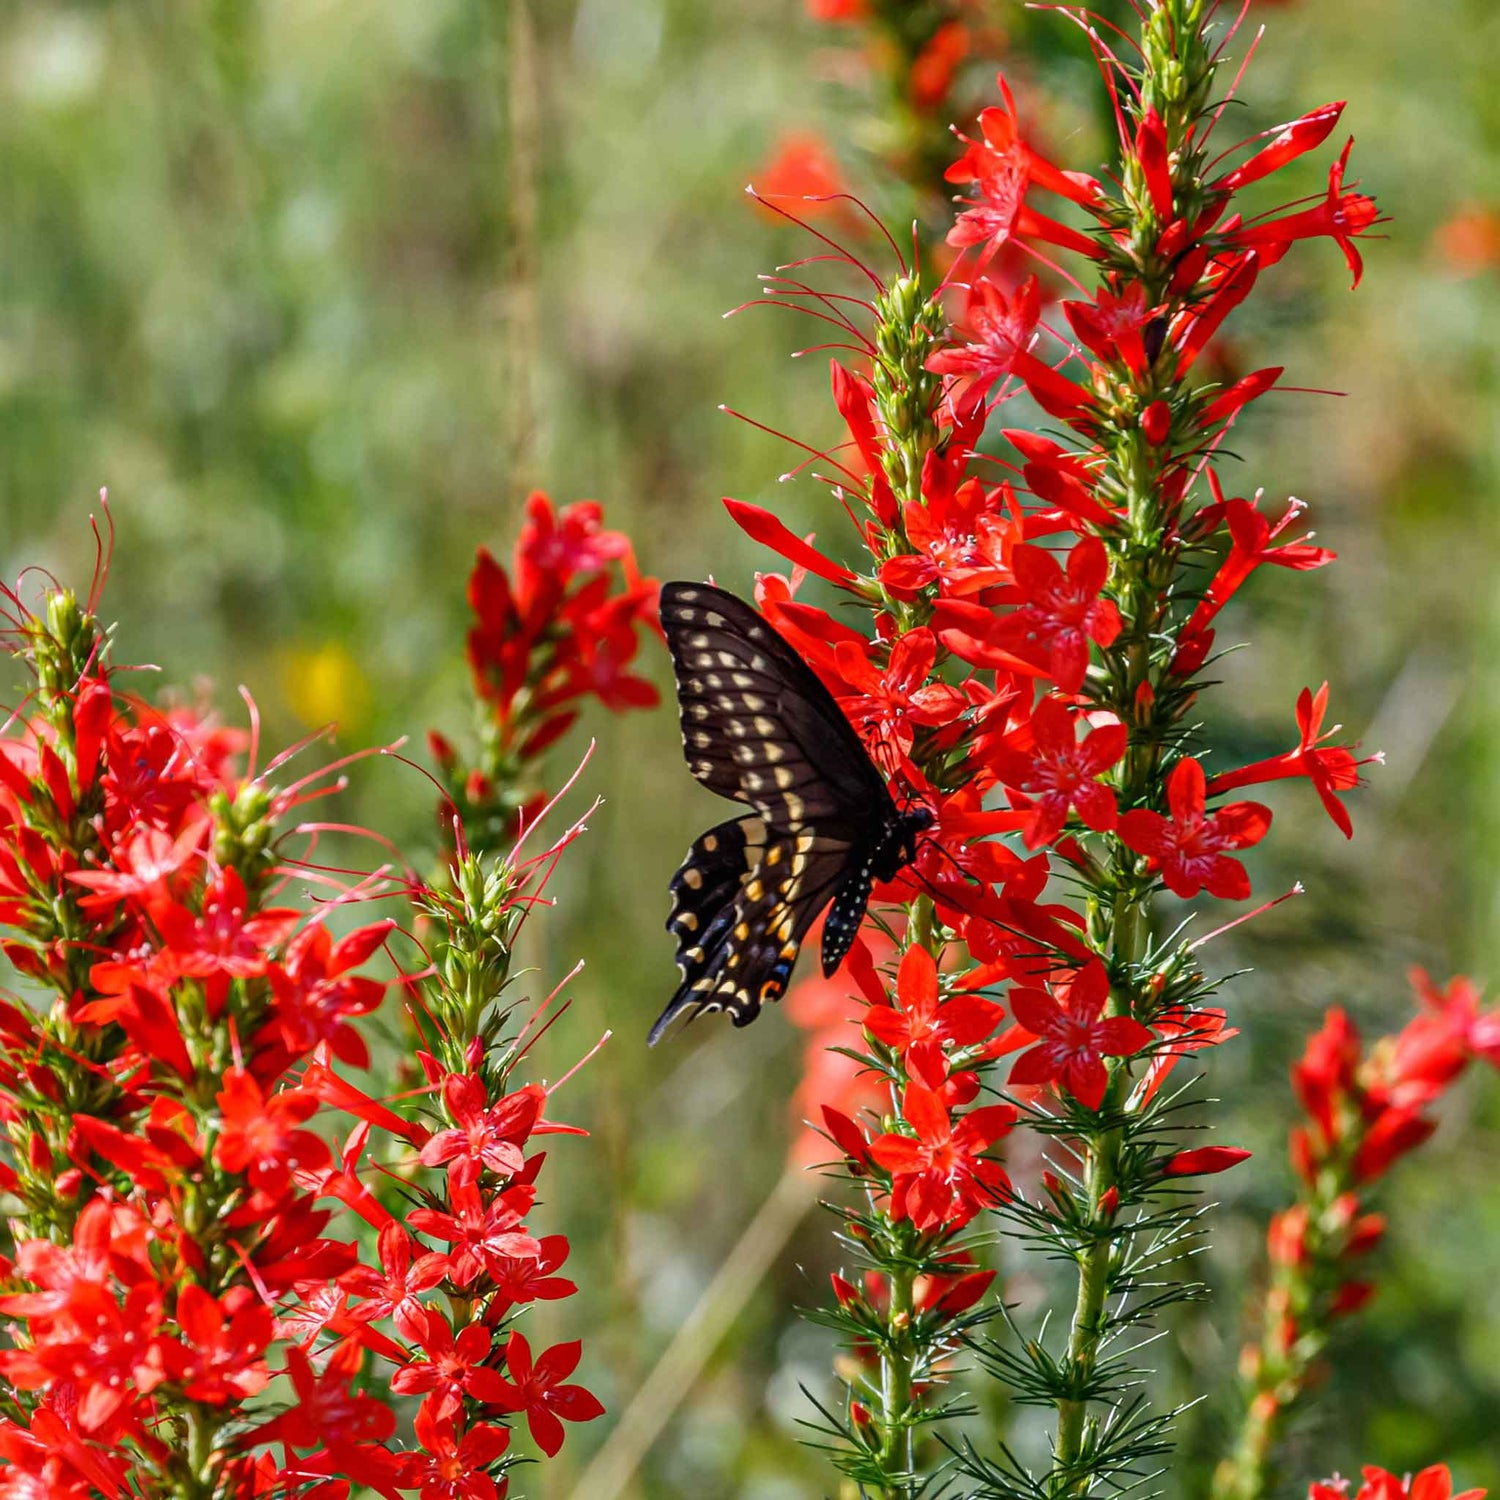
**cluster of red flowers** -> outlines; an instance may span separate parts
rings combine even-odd
[[[0,1110],[12,1159],[0,1163],[0,1189],[18,1201],[0,1305],[11,1347],[0,1353],[6,1395],[0,1429],[7,1493],[64,1497],[185,1494],[349,1493],[350,1486],[487,1500],[504,1493],[508,1416],[524,1412],[538,1446],[555,1453],[565,1420],[589,1420],[603,1409],[568,1378],[579,1357],[576,1342],[534,1356],[513,1319],[531,1301],[570,1295],[562,1236],[535,1237],[526,1224],[543,1158],[527,1146],[548,1130],[541,1087],[505,1087],[524,1047],[500,1047],[484,1002],[497,1000],[515,924],[560,850],[497,872],[461,861],[454,892],[418,891],[422,904],[447,924],[432,971],[405,981],[411,1005],[427,1019],[426,1090],[387,1104],[360,1090],[338,1071],[370,1061],[353,1023],[379,1006],[388,984],[358,971],[390,940],[394,921],[373,921],[335,938],[329,923],[378,884],[342,885],[305,853],[320,827],[290,816],[330,788],[329,767],[282,788],[271,782],[285,755],[260,772],[237,767],[247,739],[188,712],[161,713],[118,692],[94,611],[57,589],[36,616],[10,594],[12,646],[37,678],[30,709],[0,742],[0,914],[6,955],[36,993],[29,1003],[0,1002]],[[395,1410],[371,1391],[375,1360],[395,1394],[421,1395],[415,1449],[394,1448]],[[378,1232],[377,1261],[329,1232],[341,1207]],[[339,1152],[313,1126],[324,1109],[357,1119]],[[283,904],[295,886],[327,886],[330,898]],[[368,1163],[372,1131],[387,1141]]]
[[[1427,1139],[1437,1125],[1427,1111],[1477,1058],[1500,1068],[1500,1006],[1484,1012],[1476,986],[1460,975],[1440,989],[1418,968],[1411,976],[1419,1011],[1399,1032],[1366,1049],[1344,1010],[1333,1008],[1291,1072],[1294,1088],[1308,1121],[1291,1132],[1290,1155],[1302,1187],[1296,1203],[1273,1216],[1268,1237],[1271,1277],[1258,1340],[1245,1349],[1240,1362],[1249,1400],[1239,1451],[1220,1476],[1216,1493],[1225,1498],[1263,1493],[1263,1476],[1284,1418],[1313,1378],[1334,1322],[1366,1305],[1376,1286],[1356,1269],[1384,1237],[1386,1217],[1368,1207],[1368,1193],[1396,1162]],[[1404,1495],[1366,1486],[1360,1496]]]
[[[613,711],[654,707],[660,697],[652,684],[631,669],[639,650],[642,628],[656,626],[656,584],[640,574],[628,537],[603,526],[602,507],[595,501],[577,501],[556,511],[544,493],[530,494],[509,570],[482,547],[468,582],[468,600],[475,619],[467,640],[467,655],[480,712],[480,751],[471,766],[445,738],[434,733],[429,739],[452,803],[468,827],[474,848],[497,849],[510,843],[524,817],[546,800],[527,784],[527,769],[575,723],[582,701],[593,697]]]

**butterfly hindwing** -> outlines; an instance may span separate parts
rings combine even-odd
[[[674,905],[667,925],[677,938],[681,983],[649,1035],[653,1044],[677,1016],[685,1012],[726,1011],[738,1026],[748,1024],[765,1004],[780,998],[785,990],[806,933],[839,884],[847,860],[847,847],[841,841],[777,832],[758,816],[721,823],[697,840],[671,883]]]

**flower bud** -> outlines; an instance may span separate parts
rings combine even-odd
[[[836,1299],[840,1307],[847,1310],[859,1306],[862,1300],[858,1291],[850,1282],[837,1273],[831,1273],[830,1279]]]
[[[1154,446],[1160,446],[1165,443],[1170,433],[1171,417],[1170,409],[1165,401],[1158,400],[1151,403],[1141,415],[1140,426],[1145,438]]]

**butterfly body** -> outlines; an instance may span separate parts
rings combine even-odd
[[[686,759],[694,776],[710,789],[751,809],[751,814],[721,823],[700,836],[671,882],[672,909],[667,926],[677,939],[681,983],[649,1035],[653,1044],[677,1015],[722,1009],[743,1026],[784,992],[804,938],[820,912],[832,903],[821,941],[824,973],[833,973],[853,942],[875,883],[891,879],[915,857],[917,836],[933,821],[927,808],[901,810],[833,696],[792,647],[749,604],[709,584],[667,583],[661,593],[661,619],[674,662]]]

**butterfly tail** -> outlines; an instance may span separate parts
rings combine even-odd
[[[695,1015],[700,1008],[701,995],[695,995],[685,984],[675,993],[651,1028],[647,1040],[648,1047],[654,1047],[673,1024],[685,1011],[692,1010]]]

